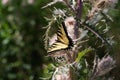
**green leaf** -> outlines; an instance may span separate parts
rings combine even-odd
[[[78,57],[76,58],[75,62],[79,62],[84,55],[89,52],[92,51],[92,48],[88,48],[78,53]]]

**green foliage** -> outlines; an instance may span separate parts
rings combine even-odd
[[[44,0],[39,0],[35,1],[32,3],[31,4],[26,1],[28,0],[8,0],[8,2],[4,4],[3,5],[3,0],[2,0],[0,6],[0,66],[0,80],[38,80],[40,75],[43,73],[42,64],[46,62],[45,60],[44,62],[44,57],[43,57],[46,51],[44,49],[43,36],[45,29],[42,29],[42,28],[46,23],[43,17],[46,15],[48,15],[43,11],[48,11],[46,10],[42,10],[41,8],[46,1]]]
[[[82,59],[81,58],[91,51],[93,50],[90,48],[88,48],[78,53],[78,56],[75,61],[78,62]]]

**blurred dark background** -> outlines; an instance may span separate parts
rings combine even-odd
[[[49,11],[49,9],[54,7],[54,6],[44,9],[40,9],[50,1],[48,0],[1,0],[0,7],[0,80],[38,80],[41,75],[45,75],[43,70],[44,70],[45,65],[49,64],[49,59],[48,61],[46,57],[45,59],[45,55],[47,55],[46,51],[44,48],[44,35],[46,30],[42,27],[44,27],[48,24],[44,18],[45,17],[50,16],[51,14]],[[116,75],[116,80],[119,80],[120,78],[120,5],[120,0],[119,2],[111,13],[112,19],[113,17],[114,22],[111,23],[111,29],[109,32],[110,35],[114,35],[114,39],[115,43],[113,47],[114,47],[114,52],[116,52],[112,54],[116,60],[117,66],[113,71],[112,73],[115,77]]]

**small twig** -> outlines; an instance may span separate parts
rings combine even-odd
[[[88,15],[83,23],[80,23],[82,26],[86,28],[94,34],[100,39],[101,39],[103,43],[107,44],[109,48],[108,47],[109,51],[113,52],[113,48],[112,47],[108,42],[107,40],[103,38],[101,34],[100,34],[96,31],[94,30],[96,29],[93,29],[92,25],[90,25],[86,23],[89,19]]]
[[[60,0],[55,0],[42,7],[43,10],[45,8],[51,6],[57,3],[58,2],[63,2]]]
[[[55,80],[55,77],[54,77],[58,71],[60,69],[58,68],[57,67],[53,74],[52,79],[53,80]]]
[[[67,0],[63,0],[70,9],[75,13],[77,12],[72,8],[72,7]]]
[[[107,40],[103,38],[101,34],[98,33],[98,32],[91,28],[91,26],[86,23],[82,24],[82,25],[94,34],[99,38],[101,39],[103,43],[107,44],[109,48],[110,49],[108,50],[113,52],[112,47],[108,42]]]
[[[106,14],[101,11],[101,14],[108,20],[112,22],[113,22],[113,20],[110,16]]]
[[[78,3],[77,6],[77,10],[76,8],[77,13],[76,14],[76,18],[77,18],[81,19],[82,13],[82,7],[83,5],[82,0],[78,0],[77,3]]]

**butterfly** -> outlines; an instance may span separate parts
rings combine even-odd
[[[56,39],[55,43],[52,44],[48,49],[48,53],[54,52],[62,50],[66,50],[70,49],[73,45],[73,41],[72,40],[68,35],[68,33],[64,22],[62,22],[62,24],[59,28],[57,32],[57,41]]]

